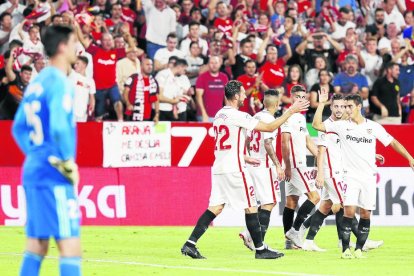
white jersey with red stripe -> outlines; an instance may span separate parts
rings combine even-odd
[[[377,171],[375,155],[376,155],[376,138],[385,146],[388,146],[394,139],[391,135],[387,133],[383,126],[376,122],[365,119],[364,123],[358,124],[350,120],[332,122],[325,125],[326,132],[333,132],[338,134],[341,144],[341,152],[344,171],[344,178],[347,174],[360,179],[370,179],[376,175]]]
[[[264,167],[268,168],[273,165],[272,161],[269,157],[267,153],[265,148],[264,143],[266,139],[273,139],[272,144],[273,149],[274,149],[276,153],[276,142],[277,130],[273,132],[262,132],[254,130],[249,133],[250,141],[250,156],[257,159],[261,161],[260,163],[260,167],[264,166]],[[262,121],[266,123],[270,123],[276,119],[266,110],[264,110],[254,115],[257,120]]]
[[[213,123],[213,127],[215,135],[215,160],[212,169],[212,174],[221,174],[239,172],[243,171],[245,167],[244,155],[245,149],[246,132],[251,131],[255,128],[259,121],[260,120],[254,118],[250,115],[229,106],[225,106],[216,113]]]
[[[324,146],[326,150],[325,149],[324,164],[324,172],[325,178],[331,178],[338,174],[342,175],[343,171],[342,159],[340,138],[337,133],[333,132],[318,132],[318,137],[317,146]],[[336,122],[329,118],[324,121],[325,126]]]
[[[290,158],[291,168],[302,168],[307,166],[306,159],[307,154],[306,137],[310,135],[307,129],[305,116],[299,113],[294,113],[281,127],[281,133],[290,133],[290,140],[289,144],[290,152]]]

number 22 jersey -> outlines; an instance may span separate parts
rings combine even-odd
[[[239,172],[243,171],[245,167],[245,163],[244,159],[246,135],[247,131],[251,131],[255,128],[259,121],[259,120],[246,113],[229,106],[225,106],[216,113],[213,123],[213,127],[215,138],[215,150],[214,148],[215,160],[212,169],[212,174],[221,174]]]

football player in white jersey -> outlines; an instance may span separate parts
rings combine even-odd
[[[356,94],[350,95],[345,98],[347,111],[350,115],[350,119],[337,121],[331,124],[325,124],[322,120],[322,113],[324,104],[328,101],[328,91],[320,91],[319,104],[313,122],[312,126],[316,129],[323,132],[334,132],[339,136],[341,143],[344,172],[343,178],[345,191],[344,198],[344,215],[342,225],[343,232],[342,243],[342,253],[341,257],[345,259],[358,258],[363,258],[362,249],[368,237],[370,229],[370,221],[371,211],[376,209],[376,176],[377,170],[375,162],[376,156],[376,141],[377,139],[385,146],[391,145],[394,150],[408,160],[410,166],[414,169],[414,159],[403,146],[386,131],[383,126],[373,121],[365,119],[361,114],[362,104],[362,99],[360,95]],[[355,250],[353,255],[349,247],[352,221],[358,206],[360,209],[360,219],[358,227],[359,231]]]
[[[316,179],[316,186],[322,189],[321,202],[318,210],[301,225],[300,232],[301,238],[305,233],[308,228],[310,228],[302,248],[306,251],[317,251],[322,252],[326,250],[320,248],[315,244],[314,239],[326,217],[334,213],[336,218],[336,223],[340,247],[342,247],[342,221],[344,212],[342,207],[343,201],[343,181],[342,179],[343,169],[341,153],[341,147],[339,137],[336,133],[328,133],[318,132],[318,150],[317,165],[318,171]],[[336,94],[332,97],[330,107],[332,112],[330,117],[323,124],[331,124],[336,121],[343,119],[347,119],[348,115],[345,111],[345,106],[346,102],[341,94]],[[364,250],[374,249],[380,247],[384,241],[379,241],[367,240],[364,246]],[[352,232],[358,237],[358,220],[354,216],[352,226]],[[383,163],[383,156],[377,154],[377,160]]]
[[[320,199],[319,194],[315,185],[316,170],[307,166],[307,148],[316,158],[318,150],[313,141],[310,137],[307,129],[305,115],[298,113],[293,115],[281,126],[282,140],[282,150],[283,164],[285,168],[285,179],[286,203],[283,214],[283,222],[286,239],[285,249],[291,249],[295,246],[302,247],[302,240],[299,235],[299,228],[313,209]],[[300,85],[294,85],[291,90],[291,95],[294,102],[303,100],[307,98],[307,93],[304,87]],[[299,198],[304,193],[308,198],[299,208],[295,221],[293,221],[295,209],[297,207]]]
[[[284,180],[284,172],[275,154],[277,130],[271,133],[254,130],[249,134],[247,141],[247,149],[251,157],[260,161],[259,165],[248,165],[247,168],[252,178],[255,192],[256,198],[260,204],[258,214],[261,227],[263,242],[269,225],[271,212],[278,200],[280,202],[280,182]],[[263,102],[265,108],[253,117],[264,122],[269,123],[274,120],[274,115],[278,108],[279,104],[279,91],[272,89],[265,91]],[[245,244],[250,250],[254,250],[254,244],[247,229],[239,234]]]
[[[246,113],[237,109],[242,106],[246,96],[245,90],[239,81],[229,81],[225,87],[225,93],[226,105],[222,109],[218,111],[214,118],[213,127],[215,134],[215,160],[212,169],[212,188],[209,202],[209,206],[206,211],[202,214],[189,238],[180,250],[182,254],[195,258],[204,258],[195,246],[198,240],[205,232],[210,224],[221,212],[226,204],[234,208],[241,208],[245,210],[246,225],[254,243],[256,251],[255,256],[258,259],[275,259],[283,256],[283,254],[276,251],[271,250],[263,243],[257,205],[253,183],[249,174],[245,167],[245,160],[244,155],[246,135],[246,131],[257,130],[263,132],[273,132],[291,116],[295,113],[303,110],[307,110],[309,103],[307,100],[299,101],[293,104],[287,112],[277,119],[269,123],[262,122]]]

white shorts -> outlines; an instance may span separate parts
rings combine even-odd
[[[286,196],[294,195],[299,196],[317,190],[315,183],[316,174],[317,172],[315,168],[311,167],[303,167],[301,168],[296,168],[292,169],[292,176],[290,181],[285,183]]]
[[[247,171],[242,172],[238,172],[225,174],[212,174],[212,186],[211,193],[209,201],[209,206],[215,206],[223,204],[229,205],[233,208],[238,209],[244,209],[257,206],[257,201],[255,196],[255,192],[252,179]]]
[[[363,178],[358,178],[354,176],[344,175],[344,186],[343,184],[344,192],[344,206],[357,206],[364,209],[369,210],[376,210],[376,176],[367,177]]]
[[[337,174],[330,178],[325,178],[325,181],[323,189],[322,188],[321,200],[331,200],[333,204],[343,204],[344,197],[343,186],[343,178],[341,174]]]
[[[281,199],[280,192],[280,182],[277,178],[277,174],[275,168],[275,167],[266,168],[265,166],[253,167],[255,166],[246,166],[252,178],[257,199],[261,205],[268,204],[276,204]]]

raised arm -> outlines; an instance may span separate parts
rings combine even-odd
[[[309,106],[309,101],[296,101],[284,114],[270,123],[265,123],[261,121],[256,125],[255,130],[266,132],[272,132],[276,130],[278,128],[285,122],[286,122],[289,117],[295,113],[301,112],[307,110]]]
[[[79,41],[83,46],[86,49],[84,50],[88,49],[91,43],[91,41],[90,40],[86,40],[84,37],[79,25],[76,21],[77,20],[73,20],[73,24],[75,31],[76,34]]]
[[[312,123],[312,127],[317,130],[322,132],[326,132],[326,129],[324,124],[322,120],[323,109],[324,109],[325,104],[328,100],[329,94],[328,95],[329,92],[323,89],[320,91],[318,91],[319,97],[319,103],[315,113],[314,118]]]
[[[17,47],[13,49],[10,55],[10,57],[7,62],[5,69],[6,76],[8,80],[8,82],[11,82],[15,80],[16,79],[16,75],[14,71],[13,70],[13,65],[15,61],[15,54]]]

